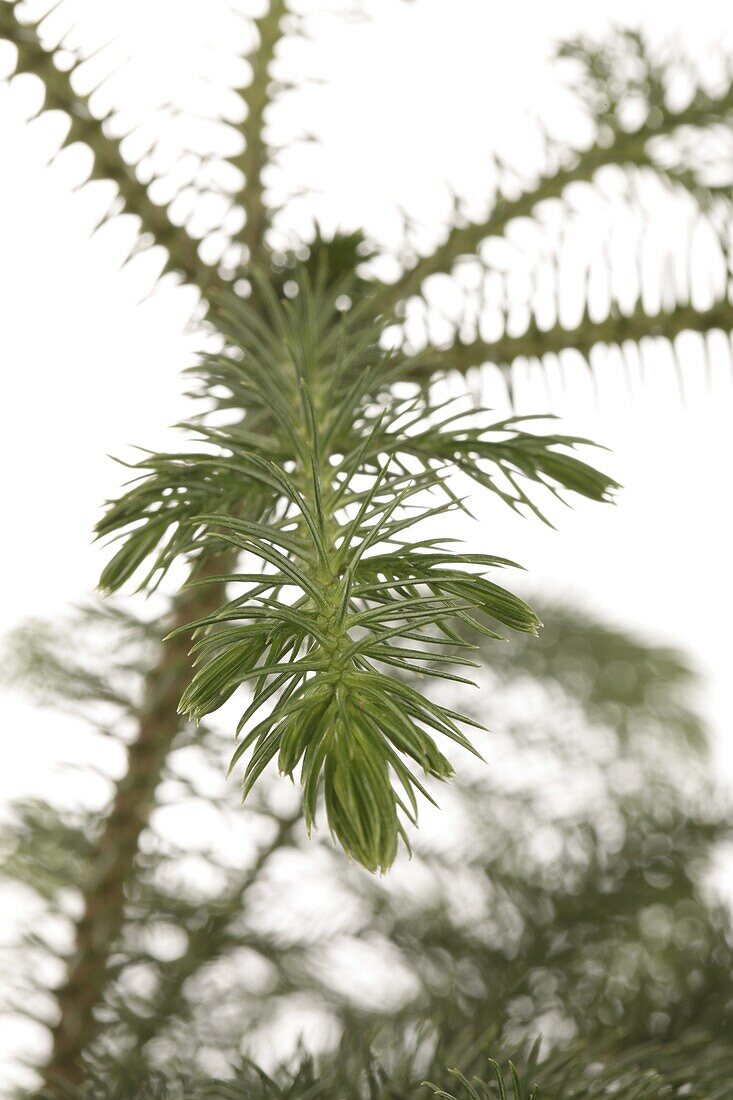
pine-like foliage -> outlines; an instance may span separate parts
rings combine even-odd
[[[266,305],[265,319],[232,296],[217,311],[217,327],[227,344],[203,366],[202,396],[230,418],[227,426],[190,425],[207,451],[145,457],[132,489],[109,508],[98,529],[101,535],[122,532],[125,540],[102,575],[102,587],[114,591],[147,559],[153,560],[143,587],[182,555],[228,547],[261,569],[210,575],[193,583],[231,586],[233,599],[178,632],[194,629],[197,672],[181,698],[180,711],[197,720],[218,709],[244,684],[252,684],[252,697],[236,730],[242,737],[231,765],[252,749],[243,779],[245,796],[274,757],[285,776],[300,768],[307,828],[314,823],[322,780],[330,829],[350,855],[369,870],[386,870],[395,858],[399,834],[407,840],[397,812],[416,820],[416,793],[428,794],[405,760],[436,779],[447,779],[453,770],[433,735],[470,747],[461,727],[472,720],[430,699],[389,670],[457,681],[455,666],[471,666],[459,627],[498,638],[497,626],[534,634],[540,622],[528,606],[486,575],[511,564],[500,556],[457,550],[454,538],[419,537],[418,528],[466,507],[451,486],[456,472],[515,506],[534,505],[529,493],[538,487],[572,490],[594,500],[605,500],[615,483],[569,453],[582,439],[531,433],[520,418],[498,420],[464,400],[434,406],[425,387],[393,382],[418,372],[421,362],[379,348],[384,322],[373,319],[369,301],[342,317],[335,302],[353,286],[319,278],[315,287],[304,274],[293,302],[279,301],[263,278],[256,285]]]
[[[489,1069],[467,1077],[459,1068],[449,1071],[455,1084],[442,1088],[431,1083],[431,1092],[442,1100],[540,1100],[543,1096],[556,1100],[601,1100],[619,1096],[633,1100],[665,1100],[670,1097],[688,1097],[692,1100],[730,1100],[733,1094],[729,1068],[733,1051],[727,1042],[698,1039],[693,1042],[663,1046],[652,1044],[629,1050],[621,1056],[588,1061],[587,1051],[576,1047],[538,1067],[530,1054],[530,1064],[521,1075],[510,1059],[505,1067],[488,1057]]]
[[[317,33],[317,10],[273,0],[252,20],[218,0],[200,10],[220,28],[223,65],[212,66],[207,34],[190,56],[211,89],[194,134],[172,125],[191,113],[175,88],[131,118],[119,83],[110,91],[108,49],[75,0],[50,5],[0,0],[0,38],[10,41],[14,73],[41,81],[44,97],[38,114],[63,113],[57,152],[80,141],[94,153],[88,179],[110,181],[116,196],[97,205],[100,226],[121,212],[136,216],[140,228],[129,258],[157,247],[161,272],[177,274],[198,289],[207,335],[218,334],[221,349],[200,366],[208,412],[190,426],[191,451],[144,458],[136,485],[108,509],[99,531],[123,540],[102,581],[114,589],[136,574],[153,588],[180,559],[193,569],[190,582],[146,634],[146,654],[120,676],[74,669],[79,699],[104,701],[123,724],[127,764],[103,817],[66,821],[39,805],[24,808],[11,864],[63,908],[63,885],[83,876],[66,979],[54,994],[53,1050],[44,1077],[53,1095],[91,1069],[90,1052],[118,1051],[109,1065],[147,1072],[158,1019],[190,1018],[186,981],[229,943],[245,947],[247,936],[231,929],[263,867],[292,841],[298,815],[281,817],[244,877],[228,876],[221,907],[201,926],[201,901],[155,888],[170,851],[144,852],[155,808],[182,739],[221,763],[224,748],[203,723],[194,737],[184,718],[208,716],[244,685],[241,741],[247,789],[271,760],[303,780],[306,819],[312,822],[321,789],[331,828],[353,858],[374,870],[390,865],[422,789],[450,773],[445,744],[462,754],[469,726],[491,717],[446,694],[475,643],[505,627],[519,632],[508,657],[494,644],[491,661],[499,674],[543,665],[521,642],[537,625],[536,615],[494,580],[500,546],[467,555],[443,536],[479,489],[499,494],[512,507],[542,511],[539,488],[603,499],[612,484],[571,455],[576,441],[468,406],[441,409],[431,379],[491,364],[512,387],[514,364],[624,368],[660,337],[680,367],[683,334],[698,333],[696,354],[730,356],[730,163],[733,81],[724,59],[716,79],[629,33],[566,47],[586,125],[583,142],[554,141],[543,121],[536,173],[518,172],[497,153],[482,213],[459,197],[446,223],[425,234],[406,219],[402,241],[365,241],[368,232],[294,240],[288,229],[301,180],[288,177],[288,147],[275,147],[269,122],[295,88],[281,44]],[[615,913],[609,942],[618,943],[635,921],[658,930],[649,893],[666,881],[669,942],[694,943],[701,919],[707,964],[701,984],[683,995],[667,956],[647,975],[628,942],[618,956],[641,990],[633,1026],[646,1019],[676,1034],[685,1022],[671,1007],[708,1000],[727,1019],[725,931],[717,915],[701,914],[689,870],[698,831],[684,832],[674,800],[617,808],[616,825],[671,846],[667,871],[657,867],[658,852],[627,845],[608,879],[609,838],[575,833],[567,848],[587,854],[589,907],[561,907],[583,876],[558,879],[550,893],[578,936],[563,986],[581,991],[570,1019],[618,1020],[619,997],[600,980],[615,957],[586,933],[609,888],[628,890],[640,909]],[[482,884],[498,876],[512,921],[521,912],[524,954],[508,934],[493,955],[426,912],[386,922],[425,992],[421,1010],[450,1033],[450,1004],[468,1018],[498,985],[510,1000],[503,1026],[555,1003],[553,982],[532,951],[563,955],[565,941],[552,939],[541,874],[529,888],[485,857],[471,866]],[[555,684],[579,694],[588,720],[611,722],[620,741],[631,745],[646,728],[639,710],[622,706],[625,686],[674,669],[664,657],[606,663],[594,679],[586,649],[604,633],[593,631],[561,660]],[[156,908],[185,930],[189,948],[147,1002],[129,975],[140,961],[159,969],[129,930]],[[534,835],[500,786],[489,793],[508,825],[484,838],[488,851],[530,847]],[[260,1081],[262,1095],[350,1095],[334,1065],[283,1084]],[[357,1095],[410,1095],[417,1078],[408,1073],[399,1084],[344,1061]],[[668,698],[664,719],[690,750],[695,718]],[[262,954],[291,991],[294,972],[283,944],[258,943]],[[676,211],[674,241],[648,240],[664,202]],[[467,997],[436,995],[462,961]],[[268,781],[263,774],[240,816],[260,812]],[[29,854],[36,841],[49,866],[40,869]],[[381,904],[373,879],[361,904]],[[693,253],[706,260],[705,291]],[[446,876],[451,901],[464,885]],[[619,247],[616,226],[634,227]],[[355,872],[341,860],[332,875]],[[192,630],[196,667],[187,658]]]
[[[639,1048],[614,1061],[588,1061],[585,1053],[575,1050],[538,1067],[531,1057],[527,1066],[519,1059],[519,1068],[509,1059],[503,1064],[485,1055],[483,1067],[469,1077],[457,1068],[434,1067],[442,1084],[424,1082],[408,1063],[396,1074],[385,1069],[368,1049],[357,1053],[345,1049],[342,1062],[318,1062],[306,1058],[297,1070],[278,1080],[253,1065],[244,1065],[234,1080],[217,1078],[172,1080],[156,1076],[139,1089],[123,1081],[111,1087],[106,1082],[91,1083],[84,1088],[65,1090],[66,1100],[119,1100],[435,1100],[555,1100],[616,1100],[620,1096],[634,1100],[666,1100],[677,1095],[696,1100],[729,1100],[733,1093],[729,1070],[733,1049],[724,1043],[706,1044],[700,1042],[672,1048]],[[38,1100],[46,1100],[51,1094],[41,1091]]]
[[[155,1076],[139,1088],[122,1080],[111,1087],[105,1082],[90,1082],[85,1088],[65,1091],[68,1100],[155,1100],[379,1100],[515,1100],[616,1100],[620,1096],[634,1100],[665,1100],[677,1096],[698,1100],[729,1100],[733,1094],[729,1068],[733,1050],[728,1043],[699,1041],[662,1048],[658,1045],[638,1047],[617,1058],[589,1061],[587,1051],[577,1048],[537,1065],[537,1048],[525,1059],[520,1056],[500,1062],[488,1055],[476,1058],[476,1072],[468,1075],[457,1067],[431,1066],[429,1071],[438,1079],[425,1081],[408,1059],[397,1068],[386,1069],[368,1048],[356,1051],[345,1044],[337,1059],[317,1061],[306,1057],[296,1070],[276,1078],[249,1063],[239,1067],[235,1079],[178,1079]],[[47,1100],[49,1094],[41,1092],[38,1100]]]

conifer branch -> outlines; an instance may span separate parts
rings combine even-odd
[[[244,103],[247,113],[241,128],[244,145],[242,152],[228,159],[243,175],[242,184],[234,199],[245,211],[246,221],[241,236],[246,249],[245,263],[259,260],[268,219],[267,209],[264,203],[264,187],[263,174],[269,160],[269,150],[264,136],[265,116],[272,99],[270,87],[270,68],[277,45],[281,37],[281,22],[287,11],[286,0],[269,0],[269,10],[254,23],[258,38],[258,46],[246,57],[253,69],[251,82],[244,88],[237,89]]]
[[[487,1055],[482,1060],[485,1065],[470,1077],[459,1068],[448,1068],[447,1073],[452,1080],[440,1087],[432,1082],[424,1082],[438,1100],[540,1100],[544,1097],[571,1097],[575,1100],[613,1100],[616,1096],[635,1100],[662,1100],[673,1095],[690,1097],[694,1100],[730,1100],[730,1067],[733,1050],[723,1033],[714,1037],[698,1034],[680,1041],[633,1043],[622,1046],[601,1043],[593,1045],[577,1042],[551,1053],[548,1059],[539,1061],[539,1040],[528,1053],[526,1066],[507,1059],[506,1067]]]
[[[419,292],[425,280],[435,274],[449,274],[461,258],[477,256],[481,245],[487,238],[503,236],[511,222],[518,218],[534,216],[540,203],[560,198],[572,183],[591,182],[599,169],[607,165],[626,167],[649,167],[661,176],[677,182],[700,196],[707,191],[691,172],[666,170],[654,157],[653,143],[661,137],[670,136],[683,127],[700,129],[722,122],[730,124],[733,117],[733,82],[720,97],[713,97],[700,88],[684,110],[674,111],[663,103],[655,104],[655,111],[637,130],[629,131],[614,124],[611,141],[597,141],[587,149],[571,155],[566,163],[549,174],[540,176],[536,184],[515,198],[506,198],[500,193],[487,220],[452,227],[444,241],[430,254],[421,258],[392,285],[379,285],[380,302],[389,310]]]
[[[539,359],[571,350],[575,351],[588,361],[594,348],[602,346],[623,347],[628,344],[640,345],[644,340],[661,338],[672,343],[681,333],[690,332],[704,335],[712,331],[720,331],[727,335],[733,332],[733,305],[724,298],[706,310],[699,310],[690,305],[679,304],[670,312],[648,315],[640,303],[629,316],[616,312],[601,322],[593,322],[587,317],[576,329],[567,329],[559,325],[543,331],[535,322],[520,336],[504,336],[495,341],[486,341],[479,338],[465,343],[458,341],[444,349],[432,349],[421,356],[418,371],[423,369],[427,376],[440,369],[449,369],[464,373],[472,368],[488,363],[507,371],[518,358]]]
[[[571,489],[604,500],[613,483],[567,452],[577,440],[532,434],[514,420],[496,424],[441,421],[420,395],[399,401],[388,390],[392,381],[490,361],[505,365],[520,355],[542,355],[574,346],[587,357],[593,345],[732,326],[728,301],[701,312],[680,306],[676,313],[649,319],[642,310],[568,333],[558,327],[544,333],[534,325],[521,337],[428,350],[418,361],[377,362],[375,347],[347,347],[348,372],[312,386],[311,367],[344,362],[335,325],[322,346],[312,341],[314,317],[333,316],[333,302],[311,301],[305,315],[287,314],[278,335],[265,321],[273,295],[263,286],[255,312],[216,320],[232,352],[244,352],[244,366],[225,356],[209,364],[212,387],[230,384],[230,401],[218,408],[243,412],[246,419],[227,429],[204,427],[198,439],[209,451],[154,457],[140,464],[143,482],[111,507],[99,531],[124,535],[123,547],[105,572],[104,585],[115,589],[145,563],[161,576],[180,556],[200,566],[203,584],[176,600],[172,640],[148,678],[137,740],[130,748],[128,773],[120,780],[83,895],[84,907],[68,978],[58,995],[60,1015],[46,1081],[76,1082],[98,1026],[94,1016],[110,977],[109,963],[124,920],[125,891],[168,752],[180,727],[176,704],[198,718],[254,678],[256,694],[247,719],[265,702],[274,708],[246,733],[238,754],[251,746],[247,785],[276,753],[285,772],[305,761],[306,814],[311,821],[322,771],[331,824],[347,850],[371,869],[388,867],[396,847],[398,809],[414,817],[414,789],[423,790],[401,760],[400,753],[441,779],[451,771],[427,729],[468,746],[456,723],[461,717],[405,688],[400,678],[370,669],[370,661],[418,675],[443,675],[435,643],[466,648],[451,619],[478,629],[477,611],[519,630],[533,630],[538,620],[524,604],[476,571],[506,563],[497,558],[460,556],[426,543],[416,551],[396,537],[413,523],[401,508],[415,487],[448,495],[447,509],[461,507],[442,476],[452,466],[514,506],[537,510],[530,488]],[[180,271],[213,301],[221,281],[215,269],[201,261],[196,243],[156,204],[88,104],[41,43],[37,26],[16,16],[16,0],[1,0],[0,33],[18,47],[17,70],[38,74],[46,88],[46,107],[68,113],[72,123],[65,144],[82,140],[95,153],[94,177],[114,180],[126,207],[169,255],[169,269]],[[663,106],[635,132],[612,126],[612,139],[573,156],[516,200],[502,199],[485,223],[454,228],[443,245],[382,293],[381,305],[405,301],[431,273],[449,271],[462,255],[474,256],[485,237],[503,234],[512,219],[533,214],[539,204],[612,162],[665,170],[654,160],[653,140],[683,126],[702,127],[728,116],[733,106],[733,88],[718,100],[699,92],[686,110],[675,113]],[[258,24],[260,46],[253,55],[254,78],[245,91],[244,152],[234,160],[245,178],[238,198],[246,207],[244,242],[251,258],[261,256],[267,220],[262,177],[268,159],[263,130],[269,96],[268,77],[285,0],[274,0]],[[237,551],[265,562],[257,576],[232,572]],[[199,666],[192,681],[185,631],[194,625]],[[390,766],[405,788],[406,808],[388,781]],[[241,502],[256,490],[265,497],[244,515]],[[667,173],[695,191],[695,173]],[[234,601],[223,605],[225,582],[239,587]],[[296,604],[279,597],[286,587],[297,590]],[[358,689],[342,692],[343,669]],[[352,738],[342,738],[346,714]],[[385,371],[372,385],[371,368]],[[387,546],[372,553],[378,535]]]
[[[231,765],[249,753],[244,779],[245,796],[273,758],[286,776],[300,768],[305,822],[310,830],[323,791],[330,830],[348,853],[370,871],[389,869],[406,834],[399,814],[416,821],[418,793],[430,797],[412,767],[436,779],[449,779],[453,769],[437,745],[435,735],[474,751],[461,726],[476,723],[405,685],[391,670],[470,684],[445,666],[468,666],[461,626],[494,638],[496,625],[533,634],[540,623],[529,607],[485,574],[510,562],[490,555],[455,552],[448,538],[414,542],[414,525],[464,507],[451,488],[447,475],[456,470],[514,507],[539,512],[532,488],[574,491],[594,500],[606,500],[615,483],[568,452],[581,440],[529,432],[519,418],[493,422],[486,410],[433,408],[422,391],[399,397],[390,389],[391,378],[410,372],[399,356],[385,356],[379,345],[384,320],[370,316],[368,301],[341,320],[335,307],[340,286],[312,288],[303,274],[294,303],[281,303],[263,278],[257,292],[267,307],[267,323],[234,296],[218,310],[219,330],[229,338],[229,347],[203,364],[204,395],[245,416],[224,429],[191,424],[208,451],[145,457],[130,491],[110,506],[99,527],[100,535],[116,535],[123,544],[103,573],[103,587],[114,591],[147,561],[146,587],[179,557],[228,547],[254,561],[257,570],[209,577],[210,583],[232,585],[238,594],[224,605],[173,633],[193,633],[197,669],[178,704],[195,721],[218,709],[243,685],[254,691],[237,730],[242,736]],[[242,518],[238,501],[261,494],[277,502],[276,519]],[[271,426],[267,437],[248,430],[248,416],[266,413]],[[447,658],[436,645],[459,651]]]
[[[62,145],[69,146],[79,141],[89,147],[95,157],[90,178],[110,180],[117,185],[125,210],[139,218],[141,230],[167,251],[169,257],[164,270],[180,272],[186,280],[199,287],[204,296],[221,283],[216,269],[202,260],[198,252],[198,244],[185,230],[171,221],[166,209],[151,200],[146,186],[139,181],[134,167],[123,158],[120,140],[110,136],[105,129],[106,119],[99,120],[91,112],[89,97],[75,91],[72,82],[72,74],[57,67],[52,53],[46,50],[39,39],[38,24],[22,22],[16,13],[19,0],[0,0],[0,38],[9,40],[17,49],[16,72],[37,75],[43,83],[45,92],[44,110],[61,110],[70,118],[70,127]]]

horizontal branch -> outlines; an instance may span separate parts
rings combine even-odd
[[[673,112],[667,108],[661,109],[643,126],[634,132],[616,129],[613,142],[607,145],[595,144],[577,155],[572,163],[563,166],[550,175],[540,177],[535,186],[514,199],[498,197],[491,213],[486,220],[452,228],[444,242],[431,254],[422,258],[393,284],[380,286],[380,300],[388,307],[393,307],[411,296],[419,293],[422,283],[431,275],[450,272],[461,257],[475,256],[482,242],[489,237],[503,235],[509,223],[518,218],[531,216],[540,203],[560,197],[571,183],[590,180],[601,167],[611,164],[622,166],[656,166],[648,146],[652,140],[672,133],[683,126],[703,127],[719,122],[733,111],[733,84],[721,97],[715,98],[700,90],[683,111]],[[679,183],[689,186],[685,176],[679,175]]]
[[[446,349],[431,349],[419,356],[420,370],[428,374],[444,370],[456,370],[464,374],[471,368],[490,363],[503,368],[508,367],[519,358],[539,359],[573,349],[587,359],[596,346],[620,346],[629,342],[638,344],[646,338],[663,338],[671,341],[685,331],[703,334],[715,330],[733,332],[733,304],[723,299],[706,310],[697,310],[689,305],[677,305],[673,312],[650,316],[639,306],[629,315],[614,314],[599,323],[587,319],[577,329],[567,329],[559,325],[543,331],[535,323],[519,336],[505,336],[493,342],[478,339],[465,343],[458,342]]]
[[[215,268],[203,262],[198,253],[198,244],[183,229],[172,222],[165,207],[156,204],[151,200],[146,187],[138,179],[134,168],[121,155],[120,141],[104,133],[103,121],[95,117],[90,110],[89,97],[75,92],[69,74],[56,67],[52,54],[42,46],[38,33],[38,24],[22,23],[15,14],[16,0],[0,2],[0,39],[8,39],[17,49],[16,72],[38,75],[45,87],[45,109],[62,111],[70,117],[71,124],[63,144],[67,146],[79,142],[88,146],[95,157],[91,178],[112,180],[117,186],[126,211],[140,218],[142,231],[151,235],[156,243],[167,251],[169,258],[165,270],[181,272],[185,279],[199,287],[204,296],[221,282]]]

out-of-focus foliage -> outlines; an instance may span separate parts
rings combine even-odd
[[[387,1066],[368,1048],[343,1042],[333,1056],[316,1059],[305,1055],[296,1067],[271,1075],[246,1060],[234,1066],[228,1078],[172,1077],[153,1073],[142,1086],[122,1073],[113,1082],[92,1072],[85,1088],[68,1088],[61,1094],[69,1100],[315,1100],[430,1100],[436,1096],[444,1100],[620,1100],[671,1100],[676,1097],[691,1100],[730,1100],[733,1094],[730,1070],[733,1048],[728,1042],[703,1036],[681,1043],[639,1045],[614,1056],[597,1052],[592,1057],[585,1046],[574,1046],[559,1055],[540,1059],[538,1046],[500,1063],[480,1050],[467,1055],[466,1070],[442,1062],[439,1056],[425,1062],[410,1052]],[[37,1100],[45,1100],[50,1095],[42,1089]]]
[[[566,608],[542,609],[554,629],[531,650],[517,641],[503,663],[484,668],[482,718],[497,730],[487,738],[489,765],[465,766],[461,785],[441,795],[442,811],[428,816],[412,861],[401,860],[395,877],[375,881],[340,859],[328,840],[307,846],[296,803],[271,784],[242,811],[218,768],[224,735],[208,725],[183,730],[173,748],[128,893],[123,932],[114,949],[100,1032],[88,1062],[100,1079],[143,1090],[156,1072],[169,1079],[209,1072],[228,1078],[243,1049],[266,1063],[288,1056],[300,1028],[323,1057],[346,1034],[357,1052],[370,1046],[395,1090],[373,1095],[408,1096],[422,1073],[450,1090],[450,1078],[436,1076],[440,1067],[457,1064],[469,1073],[485,1051],[521,1049],[541,1032],[546,1048],[574,1052],[608,1052],[615,1073],[648,1041],[656,1051],[733,1028],[733,947],[729,917],[708,893],[707,872],[715,847],[729,836],[725,813],[705,778],[704,731],[691,705],[692,674],[679,654],[647,645]],[[156,648],[149,629],[117,610],[88,609],[71,627],[75,648],[35,627],[12,642],[16,674],[34,680],[45,705],[71,705],[85,714],[94,733],[124,739],[139,699],[140,674]],[[48,999],[33,983],[59,953],[100,818],[28,802],[15,808],[15,825],[5,842],[4,875],[33,893],[37,920],[20,956],[27,968],[13,990],[18,1008],[44,1019]],[[321,1096],[340,1095],[329,1082],[344,1054],[317,1074]],[[288,1096],[308,1095],[302,1071]],[[347,1075],[356,1090],[361,1079],[352,1063]],[[552,1060],[538,1068],[558,1079]],[[110,673],[96,681],[101,663]]]
[[[446,1088],[433,1085],[433,1094],[448,1100],[532,1100],[543,1097],[553,1100],[598,1100],[621,1097],[625,1100],[667,1100],[674,1097],[685,1097],[691,1100],[729,1100],[733,1095],[733,1080],[730,1073],[733,1047],[728,1040],[701,1033],[689,1041],[645,1044],[612,1055],[596,1052],[596,1057],[591,1059],[587,1045],[577,1045],[539,1065],[532,1051],[521,1075],[510,1060],[505,1068],[489,1057],[490,1069],[479,1069],[469,1078],[460,1070],[448,1071],[454,1082]]]

